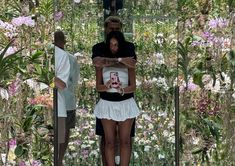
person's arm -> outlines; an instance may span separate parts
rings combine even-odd
[[[133,57],[117,58],[113,58],[99,57],[95,57],[93,60],[93,65],[97,67],[106,67],[111,66],[120,67],[135,68],[136,62],[136,61]]]
[[[105,67],[112,66],[118,63],[118,59],[117,58],[113,58],[99,57],[94,57],[92,61],[94,66],[97,67]]]
[[[105,86],[103,83],[103,79],[102,68],[97,67],[95,68],[96,74],[96,90],[99,92],[105,92],[111,87],[109,86],[111,82],[112,81],[108,81]]]
[[[118,89],[119,93],[124,94],[131,93],[135,92],[136,88],[136,75],[135,68],[132,68],[128,69],[129,85],[127,87],[123,88],[119,87]]]
[[[66,83],[59,78],[57,77],[54,78],[55,86],[56,87],[61,90],[62,90],[66,87]]]
[[[124,64],[126,67],[131,68],[135,68],[136,66],[137,60],[137,56],[135,52],[135,45],[133,43],[127,42],[126,45],[126,49],[125,56],[126,54],[125,58],[121,58],[121,59],[119,58],[120,63]]]
[[[136,67],[136,63],[137,61],[132,57],[126,57],[124,58],[119,58],[119,63],[124,64],[126,67],[131,68],[135,68]]]

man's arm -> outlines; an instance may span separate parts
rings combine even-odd
[[[127,57],[119,59],[119,62],[125,65],[126,67],[131,68],[135,68],[136,64],[137,61],[132,57]]]
[[[136,61],[133,57],[117,58],[113,58],[99,57],[95,57],[94,59],[93,57],[93,62],[94,66],[99,67],[105,67],[112,66],[119,67],[123,67],[123,65],[126,67],[131,68],[135,68],[136,62]]]
[[[56,77],[54,78],[55,86],[61,90],[63,90],[66,86],[65,82],[63,82],[60,78]]]

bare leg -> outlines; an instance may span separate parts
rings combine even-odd
[[[105,136],[101,136],[100,147],[101,154],[102,156],[102,160],[103,166],[104,166],[108,165],[106,164],[105,153]]]
[[[116,131],[116,122],[112,120],[102,119],[101,121],[102,123],[105,135],[105,154],[106,164],[109,166],[115,166],[115,147]]]
[[[131,154],[131,140],[130,136],[131,128],[133,121],[133,119],[128,119],[123,122],[119,122],[119,129],[120,145],[120,151],[121,161],[120,165],[123,166],[129,166]]]
[[[59,166],[63,166],[63,163],[62,163],[66,150],[68,146],[70,133],[70,130],[68,129],[65,134],[65,142],[60,144],[59,151],[59,160],[58,158],[59,161],[58,162]]]
[[[115,160],[116,164],[119,164],[121,162],[117,163],[116,161],[116,157],[119,157],[120,159],[120,147],[119,136],[118,132],[119,134],[118,129],[118,124],[116,127],[116,135],[115,148]]]

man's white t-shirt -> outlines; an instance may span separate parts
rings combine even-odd
[[[76,108],[77,101],[75,93],[76,87],[77,89],[78,84],[80,69],[79,65],[76,58],[72,54],[68,53],[69,57],[70,65],[70,72],[68,82],[68,87],[66,87],[63,91],[65,98],[66,108],[67,112],[69,110],[75,110]]]
[[[62,49],[56,46],[55,47],[55,76],[62,80],[66,85],[67,88],[68,84],[68,81],[70,69],[70,64],[68,54]],[[59,89],[58,90],[58,117],[67,117],[66,107],[65,102],[65,98],[63,92],[63,90]]]

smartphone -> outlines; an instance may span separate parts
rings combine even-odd
[[[118,88],[119,86],[120,80],[118,74],[118,72],[110,72],[110,73],[111,87],[114,88]]]

